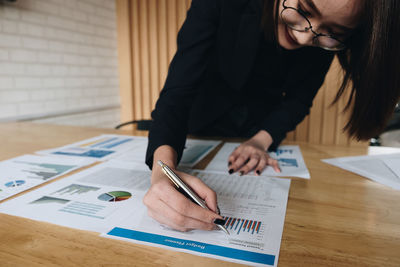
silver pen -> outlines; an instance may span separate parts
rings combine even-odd
[[[189,196],[191,200],[203,208],[209,210],[209,209],[206,204],[196,193],[191,190],[189,186],[184,183],[170,168],[160,160],[158,160],[158,163],[161,167],[163,171],[167,176],[174,184],[178,189],[181,189]],[[229,235],[229,233],[227,229],[222,225],[216,224],[219,228],[227,234]]]

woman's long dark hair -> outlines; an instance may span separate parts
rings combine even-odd
[[[384,130],[400,98],[400,0],[362,0],[359,4],[363,4],[361,22],[356,31],[346,43],[347,49],[336,54],[344,71],[344,79],[333,102],[335,104],[347,89],[351,91],[345,110],[351,109],[350,118],[344,129],[353,137],[359,140],[365,140],[378,135]],[[264,0],[263,22],[265,33],[273,33],[276,37],[279,4],[275,5],[275,0]]]

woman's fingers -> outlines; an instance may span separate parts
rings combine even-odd
[[[240,154],[241,148],[241,146],[240,146],[236,148],[231,154],[228,159],[228,167],[229,167],[235,162],[237,158]]]
[[[260,150],[256,150],[251,152],[247,152],[243,149],[241,150],[239,155],[235,155],[237,159],[231,164],[229,169],[229,173],[239,172],[240,175],[245,175],[254,170],[257,175],[260,175],[265,168],[265,167],[269,165],[273,168],[275,172],[280,173],[281,171],[277,160],[272,158],[265,152]]]
[[[259,162],[261,157],[257,154],[253,154],[252,156],[251,154],[249,161],[242,167],[238,170],[238,171],[240,175],[244,175],[248,173],[252,170],[257,166]]]
[[[153,207],[155,209],[148,209],[149,216],[153,218],[159,222],[179,231],[187,231],[193,229],[211,230],[215,229],[215,224],[211,223],[207,223],[202,221],[197,220],[179,213],[173,209],[165,203],[161,201],[159,201],[158,205]]]
[[[267,165],[268,159],[268,157],[262,157],[258,163],[258,164],[255,169],[255,171],[256,175],[260,175]]]
[[[266,166],[271,166],[274,170],[275,172],[280,173],[281,171],[277,160],[267,156],[266,158],[262,158],[255,169],[255,174],[257,175],[261,175],[262,171],[264,170]]]
[[[242,166],[248,162],[250,155],[250,154],[244,151],[236,158],[236,159],[231,165],[229,168],[229,173],[231,174],[239,170]]]
[[[188,231],[188,228],[184,226],[179,226],[172,222],[171,221],[171,220],[157,212],[150,209],[148,209],[147,214],[148,212],[148,216],[159,222],[159,223],[168,227],[179,231],[184,232]]]
[[[161,179],[153,184],[143,199],[143,203],[147,206],[150,216],[151,216],[158,221],[176,230],[185,231],[192,229],[212,230],[215,227],[214,220],[223,218],[221,216],[211,210],[205,209],[194,203],[192,201],[176,190],[175,186],[167,179]],[[183,173],[178,173],[182,178],[201,198],[206,200],[207,205],[212,209],[216,211],[216,194],[199,179]]]
[[[208,208],[210,208],[213,212],[218,213],[217,210],[217,194],[210,188],[206,185],[199,179],[196,177],[191,176],[183,173],[181,173],[180,176],[196,193],[199,197],[205,201]]]
[[[281,169],[280,168],[277,160],[270,157],[268,159],[268,165],[269,165],[276,171],[274,172],[280,173],[281,171]]]
[[[223,218],[214,212],[210,210],[205,209],[194,203],[179,192],[178,192],[169,182],[170,186],[160,186],[158,183],[153,186],[153,191],[157,196],[160,200],[177,212],[182,215],[207,223],[211,223],[217,218]],[[151,208],[155,209],[154,206]]]

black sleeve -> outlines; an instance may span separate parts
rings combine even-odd
[[[270,134],[273,139],[273,143],[270,149],[275,149],[286,136],[286,133],[295,129],[298,124],[309,114],[312,102],[323,82],[326,74],[331,64],[334,53],[326,51],[319,48],[304,48],[300,56],[290,71],[284,86],[285,95],[283,100],[279,106],[269,114],[267,118],[261,123],[260,128],[265,130]]]
[[[165,145],[169,145],[175,149],[178,155],[178,163],[182,155],[186,139],[188,121],[191,105],[197,93],[197,85],[200,81],[205,71],[208,61],[210,48],[215,44],[215,37],[218,25],[219,11],[219,1],[213,0],[193,0],[185,21],[178,34],[177,45],[177,51],[170,65],[167,78],[164,87],[161,92],[152,115],[153,122],[149,134],[149,141],[146,156],[146,164],[152,169],[153,157],[154,151],[160,146]]]

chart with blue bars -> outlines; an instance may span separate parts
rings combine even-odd
[[[280,167],[284,166],[295,167],[299,167],[297,160],[294,158],[279,158],[278,160]]]
[[[246,219],[230,217],[223,217],[225,221],[225,226],[231,234],[235,234],[239,235],[245,233],[252,234],[250,235],[258,234],[262,232],[263,225],[261,221]]]
[[[125,144],[134,140],[134,137],[116,136],[109,136],[103,137],[97,138],[85,141],[79,144],[68,146],[59,150],[52,152],[52,154],[61,155],[81,157],[87,157],[100,159],[110,155],[118,151],[119,147]]]
[[[283,154],[293,154],[293,149],[286,149],[278,148],[275,152],[277,156],[279,156]]]
[[[100,148],[107,149],[111,149],[122,144],[129,142],[133,140],[133,138],[129,137],[128,138],[118,137],[113,137],[109,138],[105,138],[100,140],[97,140],[97,142],[90,143],[82,145],[80,146],[89,146],[93,148]]]

